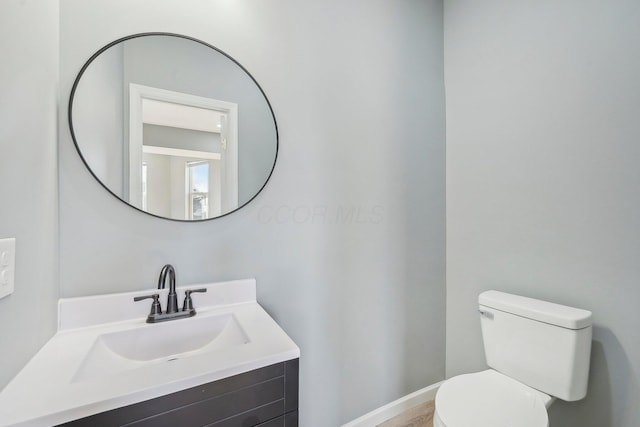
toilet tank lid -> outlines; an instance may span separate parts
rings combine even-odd
[[[574,330],[586,328],[592,324],[592,315],[591,311],[571,307],[536,299],[515,295],[493,290],[483,292],[479,296],[479,304],[488,307],[538,321]]]

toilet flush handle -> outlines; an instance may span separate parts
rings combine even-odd
[[[494,315],[493,313],[487,310],[481,309],[477,310],[479,311],[480,315],[489,319],[493,319]]]

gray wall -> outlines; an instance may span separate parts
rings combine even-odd
[[[640,317],[639,305],[640,241],[640,119],[640,7],[636,0],[540,2],[501,0],[458,0],[445,2],[445,65],[447,109],[447,376],[485,368],[476,304],[479,292],[494,288],[593,310],[594,336],[589,394],[584,401],[573,403],[556,402],[550,410],[550,425],[569,427],[634,427],[640,418]]]
[[[0,7],[0,238],[16,237],[15,292],[0,300],[0,346],[3,358],[0,367],[0,390],[19,371],[56,330],[56,303],[58,295],[57,244],[57,220],[56,114],[58,69],[58,2],[50,0],[31,1],[2,0]]]
[[[124,155],[123,132],[124,122],[122,108],[125,101],[123,86],[123,45],[118,45],[107,50],[94,60],[79,82],[74,96],[73,111],[73,119],[74,135],[82,151],[83,158],[90,166],[95,175],[99,177],[104,184],[116,194],[127,194],[128,186],[124,179]],[[65,93],[61,100],[62,104],[68,104],[68,94]],[[68,130],[68,124],[65,120],[64,130]],[[127,192],[123,189],[127,185]]]
[[[403,395],[444,378],[444,110],[442,32],[442,7],[440,1],[374,0],[306,2],[283,0],[216,2],[141,1],[113,0],[62,0],[61,5],[61,92],[64,100],[82,63],[98,48],[124,35],[148,31],[168,31],[196,37],[227,51],[250,71],[265,91],[274,108],[281,136],[278,163],[270,183],[254,202],[234,214],[205,223],[187,224],[157,219],[137,212],[106,193],[85,169],[73,147],[64,118],[60,123],[60,286],[63,297],[153,288],[160,267],[167,262],[174,264],[181,284],[256,276],[259,300],[301,348],[301,426],[336,426]]]

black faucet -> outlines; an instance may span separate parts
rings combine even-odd
[[[177,303],[177,296],[175,288],[176,284],[175,275],[175,270],[172,265],[166,263],[161,270],[158,282],[157,289],[164,289],[166,285],[167,274],[169,277],[169,292],[167,301],[167,305],[166,314],[169,314],[178,312]]]
[[[164,314],[162,311],[158,293],[144,296],[134,297],[134,301],[140,301],[149,298],[153,299],[151,310],[147,318],[147,323],[154,323],[188,317],[192,317],[196,314],[191,297],[191,293],[198,292],[207,292],[207,288],[195,289],[190,289],[185,291],[185,298],[182,310],[179,311],[177,305],[177,299],[175,273],[175,269],[170,264],[166,264],[161,270],[158,282],[157,289],[164,289],[166,285],[167,274],[169,278],[169,292],[167,302],[167,308]]]

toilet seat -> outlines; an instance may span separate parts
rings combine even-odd
[[[435,402],[434,427],[548,427],[548,416],[546,408],[552,401],[551,397],[494,370],[490,369],[481,372],[456,376],[444,382],[437,391]]]

